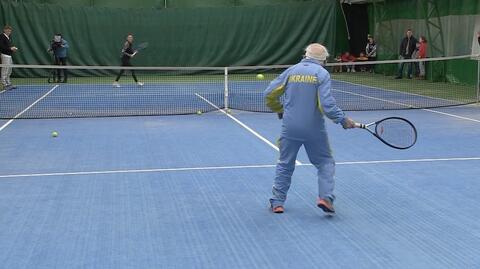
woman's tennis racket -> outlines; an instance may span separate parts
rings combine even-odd
[[[136,47],[132,56],[132,57],[136,55],[136,54],[142,50],[147,48],[149,44],[148,42],[144,42],[142,43],[137,46]]]
[[[361,128],[367,130],[385,144],[391,147],[398,149],[407,149],[411,147],[416,143],[417,137],[417,131],[414,125],[409,121],[403,118],[397,117],[388,117],[372,123],[366,124],[355,123],[355,128]]]
[[[149,43],[147,42],[142,42],[144,43],[140,43],[135,49],[136,51],[140,51],[147,48],[149,45]]]

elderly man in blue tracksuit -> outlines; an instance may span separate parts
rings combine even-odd
[[[266,103],[273,112],[279,113],[283,118],[281,135],[279,141],[280,156],[276,168],[276,175],[273,187],[273,196],[270,200],[271,209],[275,213],[284,213],[284,205],[291,182],[291,177],[294,171],[296,158],[300,147],[304,145],[310,161],[318,169],[318,197],[317,204],[326,214],[335,214],[333,203],[335,198],[333,193],[335,164],[328,140],[324,119],[324,115],[336,123],[340,123],[345,129],[354,128],[355,122],[345,116],[344,112],[338,107],[331,93],[331,86],[330,75],[321,64],[328,56],[328,50],[317,42],[308,46],[303,60],[285,71],[277,78],[271,82],[265,92]],[[283,104],[279,99],[283,95]]]

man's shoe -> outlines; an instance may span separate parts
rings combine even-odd
[[[284,207],[282,206],[274,206],[276,207],[272,207],[271,209],[273,213],[275,213],[279,214],[284,213]]]
[[[329,198],[325,198],[323,199],[319,199],[317,202],[317,207],[321,208],[327,215],[335,215],[335,210],[333,206],[333,200]]]

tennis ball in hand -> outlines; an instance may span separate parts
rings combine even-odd
[[[51,135],[53,136],[51,137],[58,137],[58,132],[57,131],[53,131]]]
[[[265,78],[263,74],[257,74],[256,78],[259,80],[263,80]]]

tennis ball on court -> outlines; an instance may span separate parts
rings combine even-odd
[[[256,77],[258,80],[263,80],[265,78],[263,74],[257,74]]]
[[[198,110],[197,113],[197,115],[201,115],[202,113],[202,111]]]
[[[53,131],[51,135],[53,136],[51,137],[58,137],[58,132],[54,131]]]
[[[227,109],[226,113],[227,112],[229,114],[231,114],[231,109]]]

